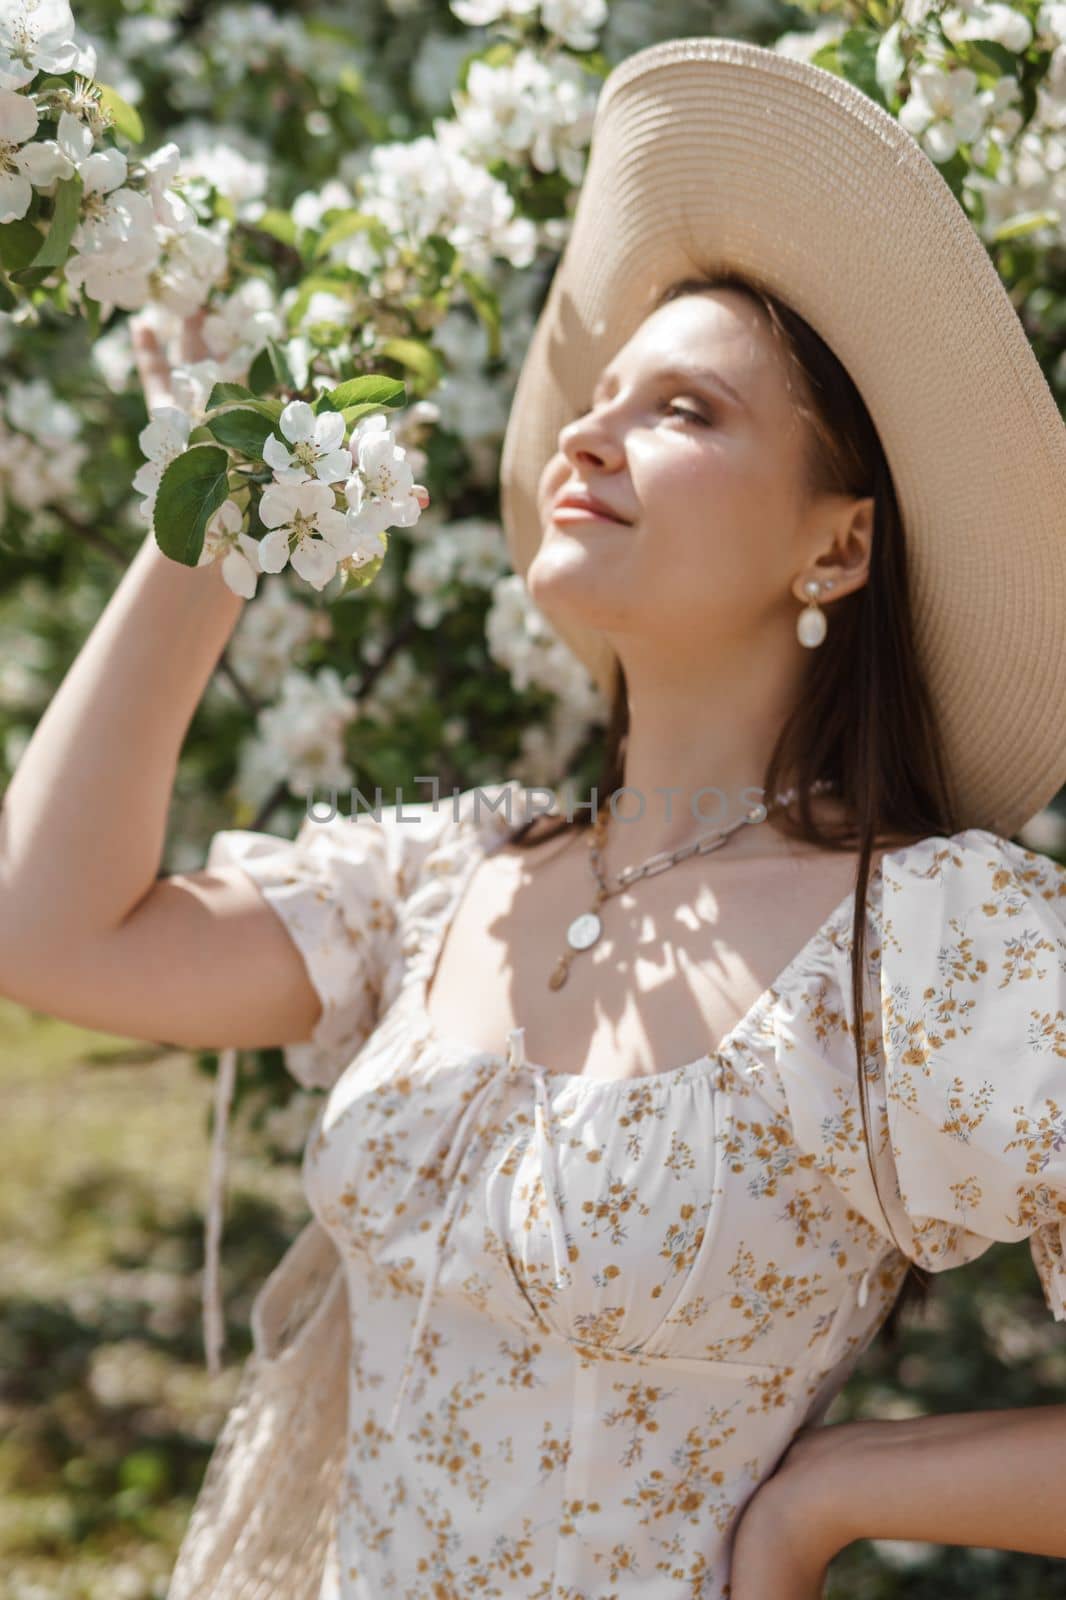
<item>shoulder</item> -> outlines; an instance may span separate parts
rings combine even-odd
[[[881,864],[882,890],[882,932],[887,960],[894,954],[920,966],[933,944],[957,946],[963,959],[987,962],[992,954],[1001,961],[1025,926],[1044,948],[1062,951],[1066,937],[1066,867],[1051,857],[985,829],[970,828],[950,836],[931,836],[884,855]]]

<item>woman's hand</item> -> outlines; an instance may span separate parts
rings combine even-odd
[[[763,1482],[748,1501],[736,1526],[731,1555],[730,1600],[822,1600],[826,1572],[833,1557],[857,1536],[833,1513],[841,1500],[831,1492],[834,1478],[838,1483],[853,1449],[860,1443],[863,1422],[800,1429],[771,1476]]]
[[[136,365],[149,414],[157,407],[176,404],[173,397],[173,370],[156,332],[144,313],[139,313],[129,321]],[[183,320],[179,347],[178,364],[198,361],[209,357],[210,353],[203,339],[202,329],[206,313],[203,308]]]

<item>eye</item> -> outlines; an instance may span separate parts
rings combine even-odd
[[[672,403],[666,403],[663,408],[670,414],[678,415],[704,426],[710,426],[709,420],[694,410]]]

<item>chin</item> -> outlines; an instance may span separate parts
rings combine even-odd
[[[530,598],[551,623],[571,621],[598,629],[606,624],[603,557],[600,552],[584,548],[582,540],[570,538],[560,530],[555,530],[545,538],[524,577]]]

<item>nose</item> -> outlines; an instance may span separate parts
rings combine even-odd
[[[558,436],[560,453],[573,465],[590,462],[602,469],[611,469],[622,461],[623,453],[620,443],[593,409],[580,414],[561,429]]]

